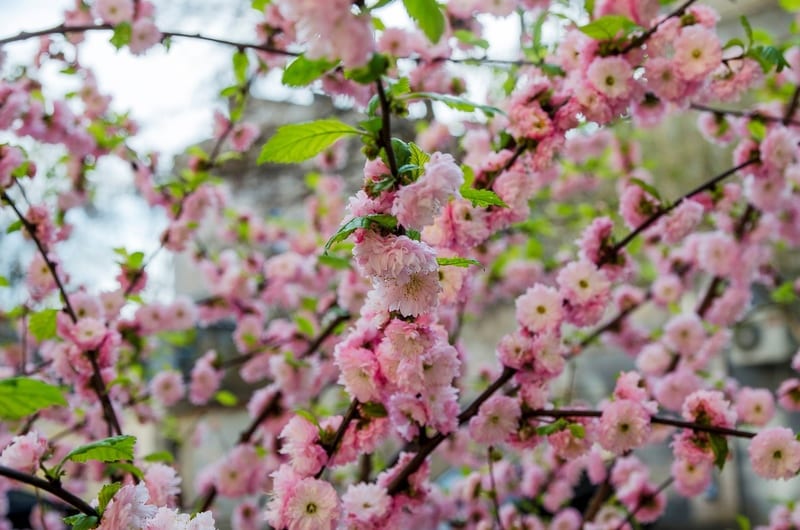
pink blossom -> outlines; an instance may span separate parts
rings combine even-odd
[[[528,330],[535,333],[546,331],[557,330],[564,318],[564,311],[562,305],[562,297],[555,289],[539,284],[535,284],[516,300],[516,317],[518,322]]]
[[[236,151],[241,152],[245,152],[250,148],[257,138],[260,132],[260,131],[257,125],[252,123],[238,123],[233,127],[230,138],[232,148]]]
[[[97,528],[101,530],[132,530],[147,527],[147,520],[155,515],[157,510],[155,506],[148,504],[149,495],[144,481],[136,485],[127,485],[122,487],[109,502],[104,511],[100,524]]]
[[[148,491],[149,497],[149,503],[158,506],[174,507],[177,496],[180,492],[181,477],[178,476],[175,469],[169,466],[160,463],[150,464],[145,472],[144,481]]]
[[[47,440],[37,431],[33,430],[23,435],[14,437],[11,441],[0,454],[0,465],[6,466],[15,469],[29,473],[35,473],[43,456],[48,452],[48,445]]]
[[[322,530],[334,528],[340,511],[338,498],[335,491],[330,483],[312,478],[306,478],[299,481],[294,488],[290,496],[284,500],[286,508],[286,519],[288,527],[292,530]]]
[[[748,452],[753,469],[762,478],[786,480],[795,477],[800,469],[800,443],[790,429],[783,427],[772,427],[760,431],[750,442]]]
[[[757,426],[764,426],[771,420],[775,412],[775,406],[774,399],[771,392],[766,389],[756,389],[748,387],[744,387],[737,393],[735,402],[737,414],[741,422]]]
[[[689,313],[678,315],[669,320],[664,328],[664,334],[663,341],[665,345],[681,355],[687,356],[698,351],[706,338],[706,334],[701,321],[694,313]]]
[[[628,227],[634,229],[643,224],[647,219],[658,211],[660,207],[660,202],[641,187],[637,185],[631,184],[626,186],[620,198],[620,214]]]
[[[342,505],[347,518],[349,520],[359,524],[375,522],[385,515],[386,515],[391,504],[391,500],[385,488],[376,484],[360,483],[350,485],[342,497]]]
[[[482,404],[477,415],[470,420],[469,425],[470,435],[476,442],[489,445],[501,443],[511,434],[517,430],[521,411],[518,400],[505,396],[494,395]]]
[[[161,371],[151,380],[149,385],[150,391],[154,398],[167,407],[172,406],[184,397],[186,389],[181,372],[173,370]]]
[[[291,464],[295,471],[302,476],[310,476],[316,474],[327,461],[327,455],[324,449],[318,444],[319,438],[319,428],[304,417],[296,415],[292,417],[282,430],[280,436],[283,441],[280,452],[289,456]]]
[[[677,71],[685,80],[690,81],[702,78],[706,76],[719,66],[722,58],[722,47],[718,37],[714,32],[699,25],[691,25],[683,28],[674,44],[675,51],[674,64]]]
[[[645,443],[650,433],[650,414],[638,403],[626,399],[607,403],[603,410],[598,431],[598,441],[602,447],[616,454],[621,454],[626,451],[639,447]]]
[[[123,22],[131,22],[134,12],[134,4],[133,0],[97,0],[93,6],[95,14],[103,20],[103,22],[113,25],[119,24]]]
[[[738,253],[735,241],[727,234],[720,232],[714,232],[703,236],[699,249],[698,258],[700,266],[709,273],[718,276],[727,276],[736,262],[730,258]]]
[[[630,96],[633,73],[630,64],[621,57],[610,56],[608,57],[599,57],[594,59],[586,72],[588,80],[597,91],[611,99],[624,98]]]
[[[369,349],[352,347],[343,342],[337,345],[334,355],[337,365],[340,370],[339,383],[344,385],[350,395],[361,402],[366,402],[378,399],[380,394],[379,379],[378,371],[379,367],[374,353]]]
[[[129,48],[132,54],[137,55],[143,55],[149,49],[161,41],[162,35],[158,28],[152,20],[147,18],[139,18],[132,24]]]
[[[191,372],[191,380],[189,390],[189,398],[190,402],[196,405],[202,405],[209,401],[221,384],[224,373],[213,366],[216,360],[217,355],[214,350],[209,350],[206,354],[197,361]]]
[[[732,407],[730,402],[726,400],[724,394],[718,391],[698,390],[687,396],[683,403],[682,410],[682,417],[688,421],[696,422],[702,425],[710,425],[729,428],[733,427],[736,421],[736,411]]]
[[[676,244],[693,231],[703,218],[704,209],[702,205],[696,201],[689,199],[683,199],[676,208],[661,220],[659,225],[663,240],[669,244]]]

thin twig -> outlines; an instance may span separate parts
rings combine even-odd
[[[493,449],[490,445],[487,450],[487,456],[491,489],[490,496],[494,509],[495,520],[500,530],[505,530],[504,526],[500,517],[500,506],[494,474],[493,457]]]
[[[90,505],[75,495],[63,488],[59,482],[46,480],[30,474],[24,473],[15,469],[0,465],[0,476],[4,476],[12,480],[30,485],[38,489],[44,490],[71,505],[84,514],[91,516],[99,517],[98,512]]]

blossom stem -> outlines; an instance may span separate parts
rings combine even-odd
[[[377,79],[375,83],[381,109],[381,114],[382,124],[380,132],[380,142],[384,149],[392,176],[398,179],[399,173],[397,163],[392,146],[391,135],[391,110],[390,103],[386,95],[381,79]]]
[[[671,18],[682,16],[686,10],[697,0],[686,0],[685,2],[653,26],[636,38],[623,48],[620,50],[619,54],[623,55],[628,52],[640,46],[650,39],[662,24]]]
[[[675,480],[673,476],[670,476],[660,484],[658,488],[653,492],[641,497],[632,511],[629,512],[626,518],[617,528],[617,530],[623,530],[626,524],[632,522],[637,512],[649,502],[669,487]]]
[[[727,115],[739,117],[744,117],[764,122],[780,122],[786,125],[793,125],[800,126],[800,121],[790,119],[793,113],[789,114],[789,118],[783,117],[778,117],[766,115],[758,112],[752,112],[730,109],[721,109],[707,106],[702,104],[692,103],[690,106],[691,109],[703,112],[708,112],[719,115]]]
[[[59,482],[46,480],[39,477],[22,472],[15,469],[0,465],[0,476],[4,476],[12,480],[30,485],[37,489],[44,490],[67,503],[86,515],[99,517],[98,512],[90,505],[75,495],[63,488]]]

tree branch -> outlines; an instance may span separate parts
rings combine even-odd
[[[4,476],[12,480],[30,485],[36,488],[47,492],[64,501],[86,515],[99,517],[99,513],[90,505],[75,495],[63,488],[59,482],[45,480],[36,476],[21,472],[15,469],[0,465],[0,476]]]

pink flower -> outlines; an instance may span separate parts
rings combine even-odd
[[[650,217],[658,211],[660,207],[660,202],[641,187],[634,184],[629,184],[625,188],[620,197],[620,214],[628,227],[633,230],[646,221]]]
[[[688,498],[694,497],[701,494],[710,485],[712,477],[713,463],[709,461],[702,461],[694,463],[687,460],[679,459],[675,459],[672,464],[671,469],[672,476],[675,478],[675,489],[681,495]]]
[[[506,396],[494,395],[482,404],[477,415],[472,418],[469,423],[470,436],[477,442],[488,445],[494,445],[502,442],[511,434],[517,430],[521,413],[519,402],[515,399]]]
[[[252,145],[257,138],[260,132],[258,126],[252,123],[239,123],[234,126],[230,137],[231,145],[235,151],[242,152],[246,152]]]
[[[664,328],[664,344],[682,356],[687,356],[695,353],[699,350],[706,338],[706,334],[701,321],[694,313],[678,315],[668,321]]]
[[[781,479],[785,480],[795,477],[800,469],[800,442],[795,438],[794,434],[790,429],[783,427],[773,427],[762,430],[751,440],[748,451],[753,469],[759,476],[770,479]]]
[[[108,504],[103,514],[98,530],[130,530],[143,528],[147,527],[147,520],[156,514],[157,508],[148,503],[149,497],[148,491],[144,482],[138,484],[123,486],[114,496]]]
[[[374,522],[386,515],[391,505],[392,501],[385,488],[376,484],[361,483],[350,485],[342,497],[342,502],[345,514],[348,520],[352,520],[358,523],[365,523]]]
[[[318,444],[319,438],[319,428],[302,416],[293,416],[282,430],[280,436],[283,441],[280,452],[289,456],[291,464],[295,471],[302,476],[308,476],[316,474],[327,461],[327,455],[324,449]]]
[[[554,289],[537,283],[516,300],[516,320],[529,331],[535,333],[554,330],[558,329],[564,318],[564,310],[560,293]]]
[[[337,345],[334,355],[336,363],[340,370],[339,383],[344,385],[350,395],[361,402],[366,402],[378,399],[380,395],[379,378],[378,374],[379,366],[374,354],[371,350],[349,346],[344,342]]]
[[[681,279],[675,274],[659,275],[653,282],[652,289],[653,299],[660,304],[664,306],[675,303],[679,300],[683,290],[683,285]]]
[[[722,392],[716,391],[698,390],[689,395],[684,401],[682,409],[682,415],[685,420],[705,425],[710,425],[729,428],[733,427],[736,421],[736,412],[731,406],[730,402],[726,400]]]
[[[39,462],[48,451],[48,445],[47,440],[36,431],[33,430],[22,436],[15,436],[5,448],[0,455],[0,465],[12,468],[29,473],[35,473],[39,466]]]
[[[158,28],[152,20],[147,18],[140,18],[132,24],[130,41],[129,46],[131,53],[135,55],[142,55],[149,49],[161,41],[162,35]]]
[[[777,173],[783,172],[787,167],[798,159],[798,137],[785,127],[775,127],[770,130],[760,145],[760,160],[771,170]]]
[[[210,349],[206,354],[197,361],[191,372],[191,381],[189,391],[189,397],[191,404],[200,405],[207,403],[218,389],[224,376],[224,372],[214,368],[213,364],[216,360],[216,352]]]
[[[673,59],[675,68],[680,75],[687,81],[691,81],[703,78],[719,66],[722,58],[722,48],[718,36],[712,31],[700,25],[691,25],[683,28],[674,44],[675,54]]]
[[[600,93],[611,99],[624,98],[630,96],[633,76],[632,68],[626,60],[620,57],[612,56],[608,57],[598,57],[594,59],[586,72],[587,77],[592,86]]]
[[[684,199],[676,208],[661,220],[659,224],[663,240],[669,244],[676,244],[693,231],[703,218],[704,209],[702,205],[696,201],[689,199]]]
[[[133,0],[97,0],[93,6],[95,14],[103,20],[103,22],[113,25],[119,24],[123,22],[129,22],[133,19],[134,11],[134,4]]]
[[[298,482],[289,498],[284,500],[286,508],[286,519],[290,530],[322,530],[334,528],[339,515],[339,502],[336,492],[329,482],[306,477]]]
[[[257,452],[253,445],[243,443],[235,446],[224,459],[215,466],[213,477],[214,484],[221,495],[234,498],[255,492],[259,484],[260,476],[262,472]]]
[[[629,450],[634,449],[644,444],[650,435],[650,415],[640,404],[630,400],[625,399],[611,402],[604,407],[598,431],[598,441],[602,447],[616,454],[621,454]]]
[[[718,276],[727,276],[732,270],[736,262],[731,257],[737,255],[737,246],[732,237],[727,234],[720,232],[713,232],[702,237],[698,255],[699,264],[704,270],[713,275]]]
[[[737,414],[741,422],[757,426],[764,426],[771,420],[775,412],[775,406],[774,399],[771,392],[766,389],[755,389],[748,387],[744,387],[737,393],[735,402]]]
[[[179,371],[172,370],[163,371],[154,376],[149,385],[151,395],[165,406],[169,407],[177,403],[185,394],[186,390],[182,375]]]
[[[149,503],[158,506],[163,506],[174,507],[177,496],[180,492],[181,477],[178,476],[175,469],[169,466],[159,463],[149,465],[145,473],[144,480],[150,498]]]

